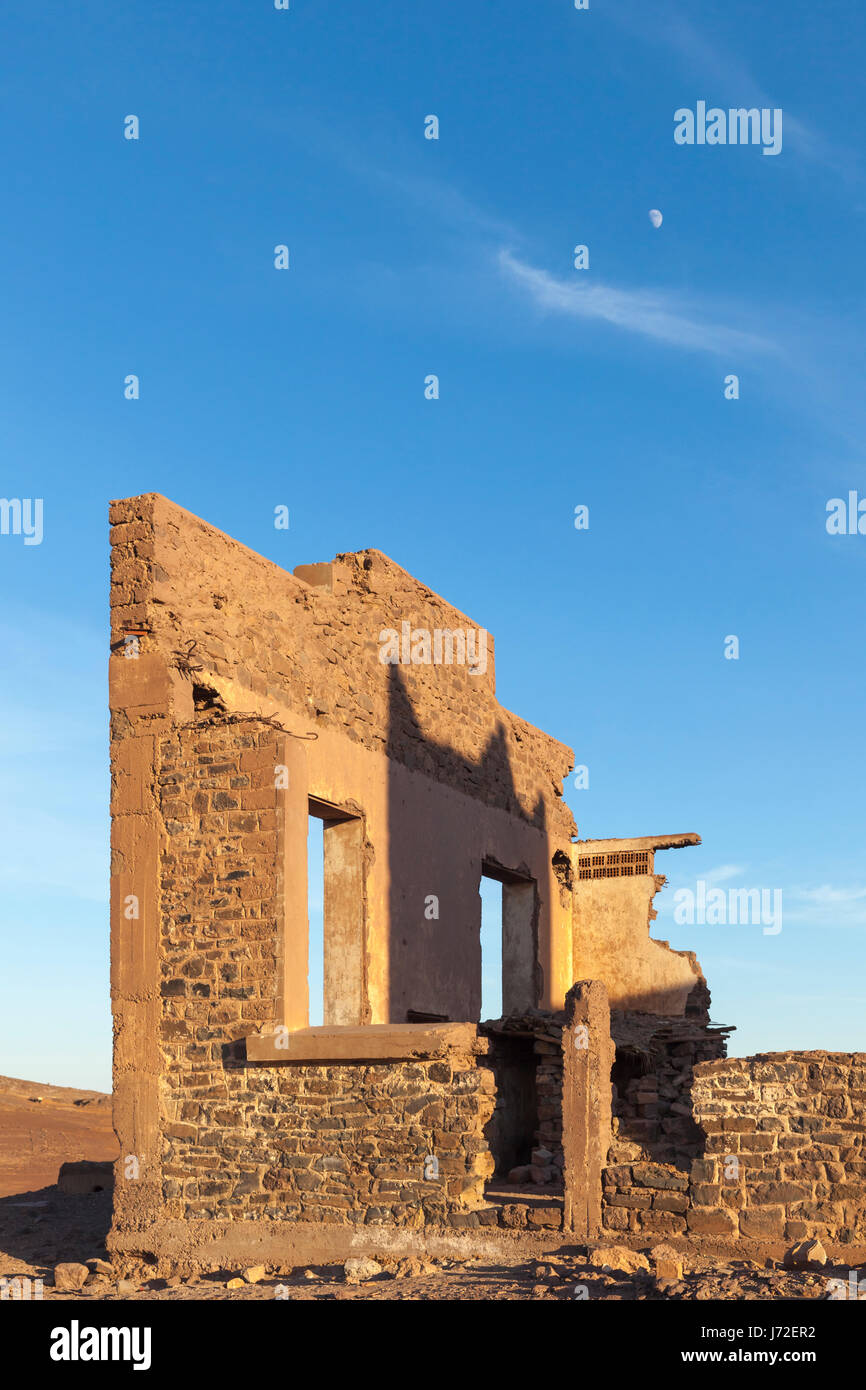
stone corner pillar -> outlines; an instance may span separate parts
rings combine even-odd
[[[578,981],[566,995],[566,1021],[562,1033],[563,1061],[562,1122],[564,1201],[563,1229],[577,1237],[593,1238],[600,1232],[602,1216],[602,1175],[611,1139],[611,1072],[615,1050],[610,1031],[610,1013],[605,985],[599,981]]]

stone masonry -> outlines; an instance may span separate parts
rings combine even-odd
[[[563,1239],[708,1235],[738,1240],[818,1234],[843,1242],[864,1237],[864,1057],[812,1053],[725,1061],[726,1029],[709,1024],[709,992],[696,958],[651,937],[657,853],[700,843],[693,833],[582,842],[561,792],[572,751],[498,704],[492,636],[375,549],[287,571],[153,493],[111,504],[112,1001],[114,1020],[114,1123],[120,1144],[110,1248],[165,1261],[324,1261],[374,1249],[445,1249],[453,1240],[516,1239],[561,1229]],[[307,840],[310,817],[321,821],[324,846],[323,1025],[310,1026]],[[481,1021],[481,876],[502,884],[502,1019]],[[508,1185],[513,1166],[528,1170],[535,1194]]]

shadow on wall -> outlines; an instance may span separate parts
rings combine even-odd
[[[544,803],[540,796],[531,815],[524,810],[516,793],[504,726],[499,722],[478,761],[468,759],[448,745],[427,738],[418,722],[402,671],[395,665],[388,665],[388,828],[390,852],[389,935],[390,1021],[404,1023],[409,1015],[427,1015],[457,1021],[481,1021],[481,901],[479,893],[485,850],[484,819],[492,807],[506,813],[535,831],[547,835]],[[440,783],[444,772],[450,782],[471,786],[477,793],[478,803]],[[535,1003],[541,996],[540,966],[535,965]],[[420,772],[432,780],[424,789],[410,774]],[[545,839],[545,863],[550,861],[549,841]],[[534,931],[537,935],[537,888]],[[532,947],[537,961],[537,941]]]
[[[688,998],[684,1016],[654,1015],[640,1012],[640,1000],[635,1011],[611,1011],[611,1030],[617,1047],[611,1075],[616,1140],[639,1145],[645,1158],[687,1169],[695,1158],[702,1157],[706,1136],[694,1117],[693,1097],[694,1069],[698,1063],[725,1057],[728,1028],[709,1025],[710,994],[705,981],[698,980]]]

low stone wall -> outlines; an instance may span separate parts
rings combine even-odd
[[[866,1241],[866,1053],[788,1052],[705,1062],[695,1067],[691,1099],[694,1119],[702,1136],[702,1152],[686,1170],[670,1165],[647,1162],[638,1145],[618,1140],[612,1147],[604,1178],[604,1223],[606,1230],[635,1234],[699,1235],[764,1242],[791,1242],[814,1237],[843,1245]]]
[[[641,1157],[637,1146],[614,1143],[611,1153],[614,1158],[631,1157],[637,1161],[609,1163],[603,1174],[603,1226],[606,1231],[632,1235],[663,1236],[685,1235],[687,1230],[687,1214],[690,1206],[688,1174],[671,1165],[650,1162]]]
[[[251,1066],[225,1070],[223,1095],[191,1094],[180,1107],[183,1118],[163,1125],[165,1217],[403,1225],[434,1223],[454,1227],[496,1224],[497,1211],[483,1206],[483,1186],[494,1165],[483,1132],[494,1106],[493,1074],[473,1057],[394,1062],[374,1064]]]

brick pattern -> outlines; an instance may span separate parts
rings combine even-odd
[[[621,851],[581,856],[578,860],[580,880],[628,876],[647,874],[653,871],[650,852]]]
[[[604,1225],[609,1231],[704,1235],[772,1242],[816,1237],[845,1244],[866,1239],[866,1054],[788,1053],[703,1062],[695,1067],[690,1099],[702,1146],[687,1172],[673,1165],[647,1162],[640,1145],[619,1139],[614,1143],[604,1177]]]
[[[632,1163],[609,1163],[603,1174],[603,1226],[607,1232],[642,1234],[649,1236],[685,1234],[686,1228],[686,1214],[689,1208],[688,1175],[672,1165],[647,1162],[642,1160]],[[618,1146],[613,1144],[614,1154]]]
[[[497,1222],[497,1211],[482,1207],[484,1181],[494,1169],[483,1131],[494,1109],[493,1073],[478,1056],[373,1065],[250,1065],[241,1039],[261,1022],[276,1022],[276,843],[273,781],[278,752],[273,729],[257,720],[178,728],[161,741],[160,799],[167,847],[162,857],[161,971],[163,1068],[161,1093],[164,1218],[268,1219],[411,1225],[429,1222],[458,1227]]]
[[[844,1243],[866,1237],[866,1054],[801,1053],[789,1052],[709,1063],[697,1068],[693,1097],[696,1117],[707,1137],[705,1157],[693,1165],[691,1195],[693,1207],[709,1220],[713,1211],[731,1221],[742,1236],[769,1239],[830,1238]],[[739,1178],[725,1177],[726,1168]]]
[[[209,1095],[201,1085],[190,1086],[188,1098],[172,1097],[182,1120],[165,1124],[165,1217],[335,1222],[413,1226],[429,1223],[459,1227],[497,1221],[482,1205],[484,1183],[494,1167],[482,1131],[493,1109],[492,1074],[469,1057],[439,1061],[336,1065],[235,1066],[225,1073],[221,1096]]]

